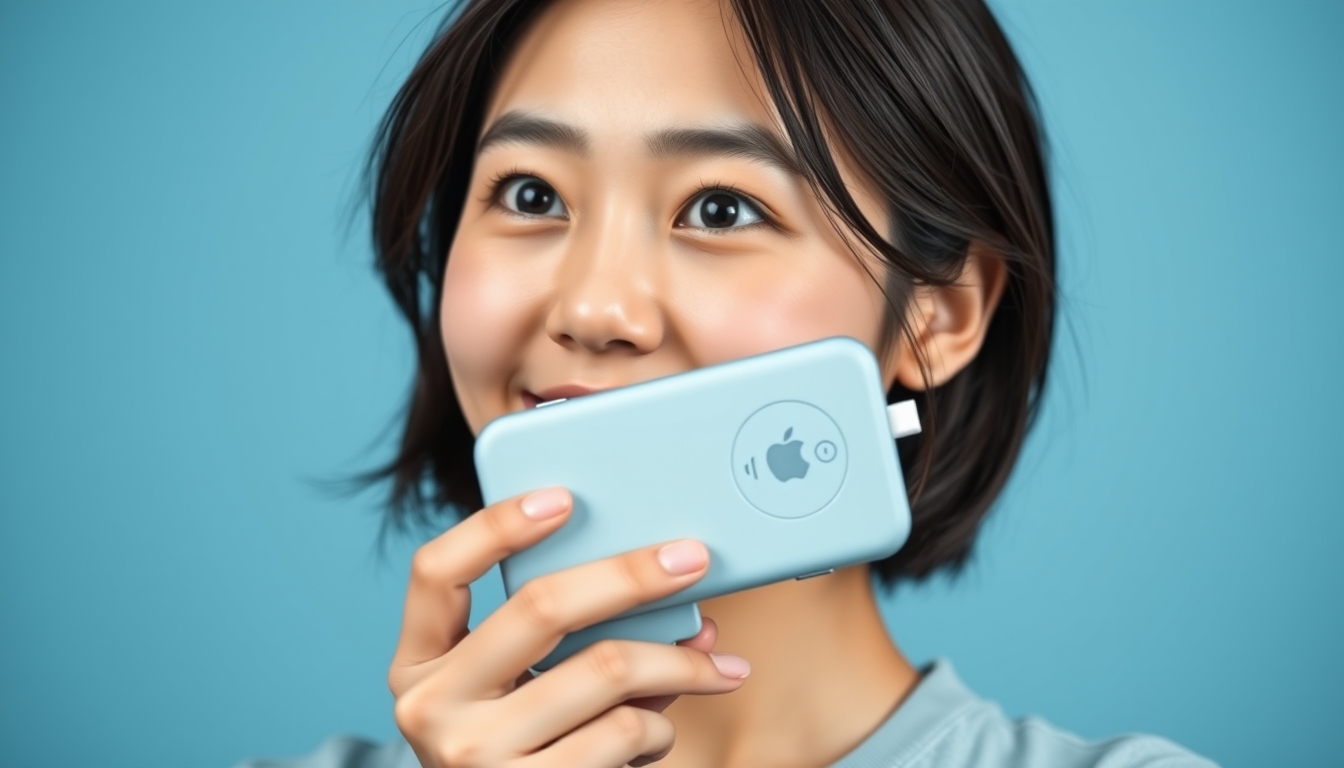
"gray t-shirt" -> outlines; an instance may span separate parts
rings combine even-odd
[[[960,681],[949,662],[942,660],[934,663],[902,705],[864,741],[830,768],[1217,768],[1215,764],[1159,737],[1130,734],[1091,743],[1034,717],[1011,721],[996,704],[979,698]],[[334,738],[324,743],[314,754],[294,760],[259,760],[243,763],[237,768],[420,768],[415,755],[402,739],[380,746],[354,738]]]

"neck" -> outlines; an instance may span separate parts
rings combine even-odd
[[[752,665],[751,677],[739,691],[721,696],[681,697],[666,712],[678,728],[677,745],[661,765],[768,766],[814,768],[831,764],[860,743],[892,712],[918,681],[918,674],[888,637],[877,606],[867,565],[804,581],[784,582],[700,603],[702,613],[718,622],[719,634],[715,649],[744,656]]]

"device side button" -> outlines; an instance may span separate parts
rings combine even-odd
[[[819,571],[802,575],[796,577],[796,580],[803,580],[825,575],[830,574],[834,572],[834,568]]]

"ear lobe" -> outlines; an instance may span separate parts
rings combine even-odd
[[[907,389],[918,391],[940,386],[966,367],[978,354],[1007,281],[1007,270],[1002,256],[982,241],[972,241],[962,271],[955,284],[949,286],[917,288],[906,315],[908,333],[900,338],[898,352],[894,358],[894,379]],[[916,344],[923,353],[930,375],[927,381],[916,357]]]

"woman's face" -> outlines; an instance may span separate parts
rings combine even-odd
[[[832,226],[805,181],[793,171],[780,126],[731,14],[714,0],[658,0],[647,2],[563,0],[548,7],[519,40],[492,96],[463,214],[446,264],[441,331],[456,392],[473,433],[498,416],[560,397],[574,397],[835,335],[852,336],[877,350],[888,309],[881,290]],[[840,157],[853,196],[879,231],[888,231],[888,221],[875,197]]]

